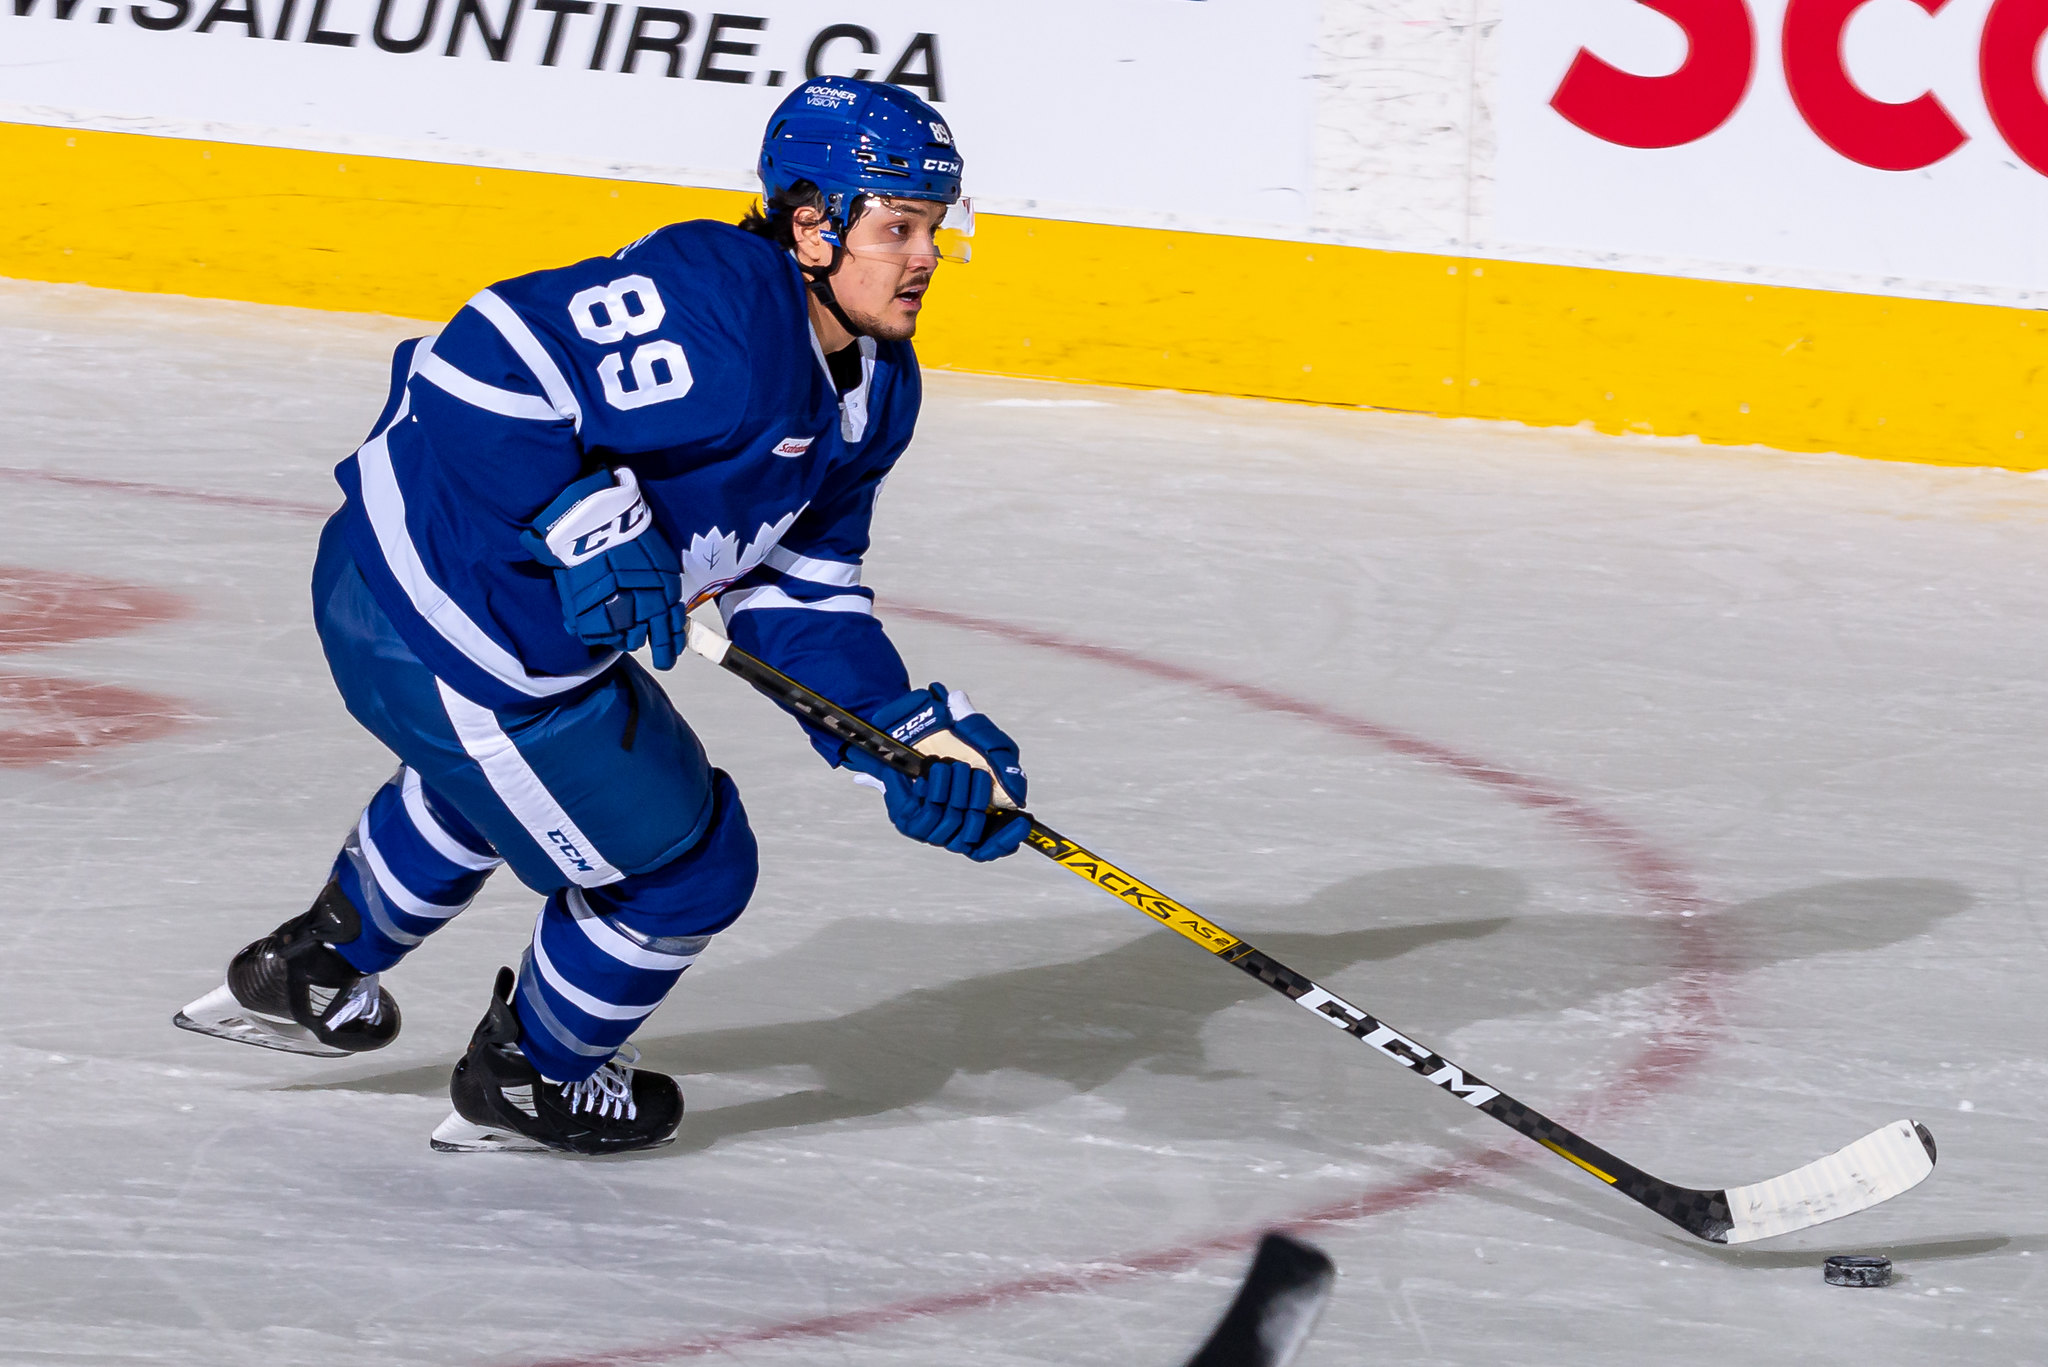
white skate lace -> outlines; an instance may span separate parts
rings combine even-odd
[[[381,1018],[381,998],[378,975],[373,973],[358,979],[349,989],[346,998],[325,1022],[326,1028],[332,1030],[357,1019],[367,1024],[374,1024]]]
[[[636,1047],[628,1044],[610,1061],[589,1077],[579,1082],[560,1085],[571,1114],[587,1110],[603,1118],[631,1120],[637,1118],[637,1107],[632,1095],[631,1064],[637,1062],[640,1056]]]

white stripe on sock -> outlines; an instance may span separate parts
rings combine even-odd
[[[697,959],[698,952],[681,954],[661,952],[637,943],[608,922],[591,908],[580,890],[571,888],[565,896],[577,925],[594,946],[613,959],[638,968],[666,971],[682,971]]]
[[[391,869],[370,835],[367,810],[360,816],[356,834],[359,846],[384,897],[407,914],[427,919],[446,920],[460,913],[469,904],[451,905],[429,902],[408,889]]]
[[[622,1006],[609,1003],[575,986],[552,964],[542,944],[541,927],[545,919],[544,907],[541,922],[537,922],[531,948],[534,961],[540,976],[556,991],[578,1009],[597,1019],[617,1021],[637,1021],[651,1013],[660,1003],[637,1006]]]
[[[401,794],[405,809],[418,833],[443,858],[459,867],[478,872],[492,871],[504,863],[501,857],[479,854],[458,839],[435,817],[424,798],[421,778],[407,766],[402,772]]]

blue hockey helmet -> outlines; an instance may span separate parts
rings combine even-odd
[[[809,182],[822,196],[833,243],[859,213],[862,196],[923,200],[953,206],[961,204],[962,160],[943,116],[925,101],[895,85],[827,74],[807,80],[780,103],[768,123],[759,161],[759,174],[770,213],[777,204],[795,202],[797,181]]]

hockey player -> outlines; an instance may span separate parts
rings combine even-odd
[[[859,581],[877,490],[910,439],[922,392],[911,340],[939,261],[970,226],[952,134],[937,111],[900,88],[827,76],[799,87],[772,115],[760,158],[763,204],[738,227],[699,221],[665,227],[614,255],[502,282],[475,295],[440,334],[399,347],[388,401],[368,440],[336,471],[347,501],[323,531],[313,577],[314,620],[349,712],[402,760],[362,812],[311,907],[234,956],[224,985],[178,1013],[179,1026],[275,1048],[334,1057],[387,1046],[401,1016],[380,976],[468,905],[500,863],[546,899],[519,970],[501,969],[488,1009],[450,1080],[455,1112],[433,1134],[436,1149],[542,1148],[594,1154],[648,1148],[673,1138],[684,1104],[672,1078],[634,1065],[627,1039],[704,949],[745,907],[756,881],[756,847],[739,794],[631,651],[646,647],[657,670],[673,666],[692,607],[715,602],[736,642],[910,741],[975,757],[938,763],[914,782],[814,731],[817,751],[884,793],[886,813],[903,834],[984,861],[1014,852],[1026,823],[988,814],[997,782],[1020,805],[1026,792],[1016,744],[956,691],[913,688]]]

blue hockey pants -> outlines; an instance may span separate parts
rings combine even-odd
[[[383,972],[466,907],[501,862],[546,898],[520,969],[516,1000],[525,1051],[545,1078],[578,1081],[604,1064],[662,1000],[708,939],[740,916],[757,881],[757,849],[735,784],[709,764],[702,745],[653,678],[629,656],[575,693],[522,709],[488,709],[456,693],[427,669],[404,643],[362,579],[337,523],[323,533],[313,581],[316,624],[336,683],[351,714],[400,758],[401,768],[370,800],[336,858],[333,874],[362,919],[362,933],[340,951],[362,972]]]

